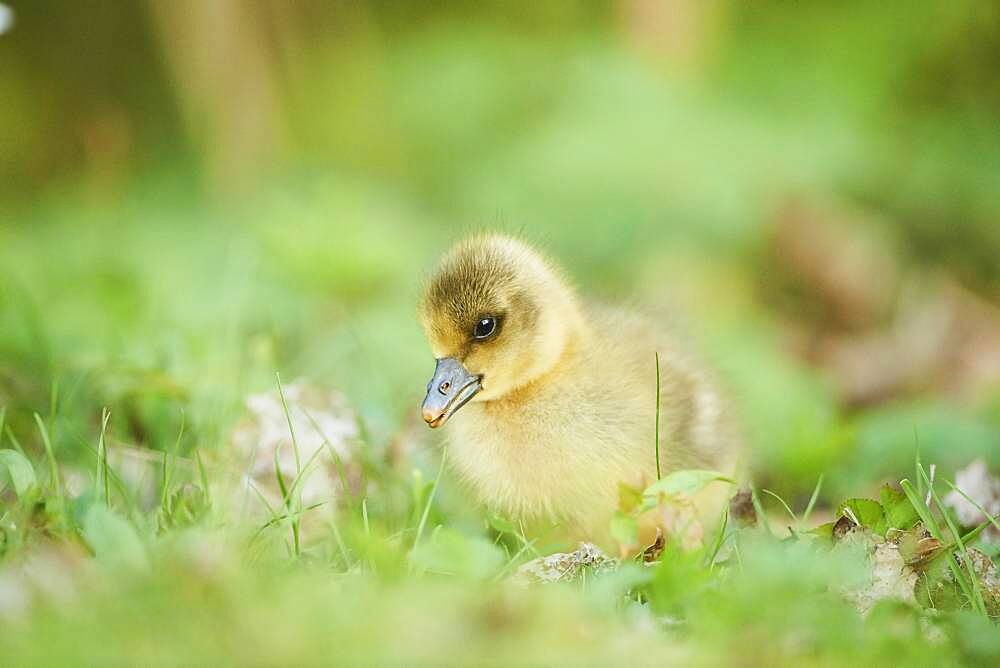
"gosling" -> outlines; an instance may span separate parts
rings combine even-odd
[[[498,235],[471,237],[450,250],[430,277],[419,305],[419,319],[437,364],[422,406],[422,417],[432,429],[449,423],[449,462],[482,502],[495,511],[538,528],[548,522],[559,525],[568,537],[608,544],[608,524],[619,503],[619,482],[641,488],[656,479],[656,352],[660,359],[660,466],[663,474],[679,469],[709,469],[735,476],[739,463],[739,440],[724,402],[705,372],[682,350],[682,346],[652,323],[625,310],[580,300],[560,269],[522,241]],[[694,498],[702,519],[715,519],[727,495],[723,484],[717,483]]]

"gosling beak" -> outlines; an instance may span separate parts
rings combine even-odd
[[[427,393],[422,406],[423,419],[432,428],[439,427],[476,394],[481,390],[481,377],[471,375],[457,359],[448,357],[437,360],[434,374],[427,387]]]

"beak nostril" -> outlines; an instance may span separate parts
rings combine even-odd
[[[422,417],[429,427],[436,428],[445,423],[451,415],[471,400],[481,389],[481,376],[473,376],[456,358],[442,358],[437,360],[434,374],[428,383],[428,390],[422,405]]]

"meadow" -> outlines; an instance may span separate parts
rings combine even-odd
[[[940,8],[842,10],[817,3],[755,11],[729,4],[705,48],[676,56],[649,49],[605,7],[599,18],[563,2],[511,16],[497,7],[438,10],[417,23],[411,10],[371,9],[332,39],[297,49],[282,64],[280,149],[231,155],[196,100],[177,113],[158,103],[179,83],[167,76],[96,66],[87,95],[117,100],[78,125],[52,76],[73,54],[33,58],[39,11],[13,4],[21,22],[0,43],[16,66],[0,76],[0,238],[0,663],[6,665],[211,664],[234,665],[612,665],[682,663],[697,665],[993,665],[1000,659],[997,526],[964,523],[944,501],[959,471],[978,458],[1000,473],[1000,181],[999,95],[991,81],[1000,17],[968,2]],[[452,241],[485,229],[523,235],[561,261],[582,292],[679,322],[724,382],[737,406],[753,459],[750,496],[694,544],[668,538],[645,558],[565,562],[558,582],[533,582],[523,564],[579,546],[548,543],[475,503],[447,467],[447,435],[426,429],[418,409],[434,363],[414,316],[422,279]],[[118,20],[99,11],[92,30],[113,33]],[[143,33],[94,61],[115,63]]]

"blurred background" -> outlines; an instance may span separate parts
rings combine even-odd
[[[432,362],[413,315],[421,277],[449,243],[481,228],[524,234],[564,263],[584,291],[598,298],[629,301],[679,317],[733,392],[753,443],[758,480],[792,499],[806,498],[823,471],[831,494],[861,494],[879,481],[911,472],[915,451],[947,472],[980,455],[1000,466],[1000,5],[981,1],[884,3],[669,0],[403,3],[156,0],[135,3],[10,0],[0,6],[0,406],[30,448],[31,414],[60,404],[52,439],[61,458],[93,457],[80,443],[99,431],[102,406],[111,407],[115,440],[156,451],[172,446],[184,418],[183,449],[223,447],[249,393],[273,388],[275,371],[338,390],[361,413],[369,445],[380,456],[428,437],[416,413]]]

